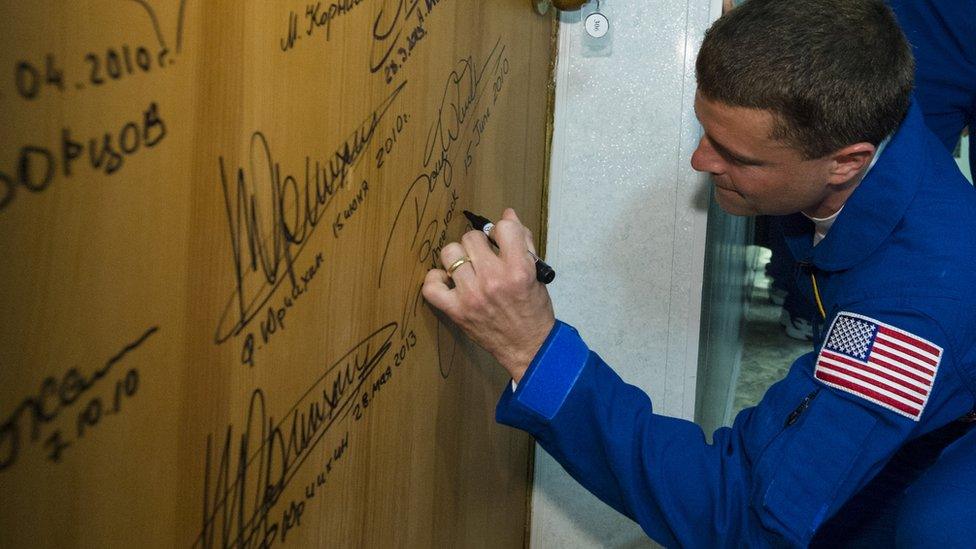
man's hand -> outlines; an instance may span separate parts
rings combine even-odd
[[[520,380],[555,323],[551,301],[545,286],[537,281],[534,261],[528,252],[533,249],[531,232],[520,222],[513,209],[507,209],[492,231],[492,237],[499,247],[499,254],[495,254],[483,232],[474,230],[463,235],[461,243],[450,242],[441,250],[441,264],[447,269],[464,256],[471,259],[456,268],[452,276],[442,269],[428,271],[423,287],[423,295],[428,302],[445,313],[475,342],[495,357],[516,382]]]

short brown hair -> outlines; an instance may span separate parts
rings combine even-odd
[[[900,125],[908,109],[914,78],[914,62],[909,44],[888,7],[880,0],[749,0],[715,22],[706,34],[696,64],[698,91],[710,100],[737,107],[755,108],[772,111],[777,121],[771,137],[785,141],[809,159],[821,157],[853,143],[868,142],[877,145]]]

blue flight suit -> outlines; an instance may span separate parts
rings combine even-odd
[[[667,546],[708,547],[806,546],[819,527],[874,477],[905,442],[949,424],[972,409],[976,400],[976,216],[976,194],[936,138],[925,128],[921,111],[915,103],[874,166],[848,200],[826,238],[814,248],[811,223],[800,219],[786,234],[797,257],[816,278],[828,319],[818,332],[813,352],[797,358],[785,378],[771,387],[757,406],[740,412],[731,427],[717,430],[710,445],[699,427],[692,422],[654,414],[648,395],[622,381],[567,323],[557,322],[515,391],[507,387],[496,408],[496,420],[529,432],[573,477],[602,500],[639,523],[650,537]],[[881,332],[914,341],[896,362],[903,367],[915,350],[936,357],[925,395],[908,409],[875,391],[848,388],[826,375],[829,352],[846,349],[849,328],[868,328],[869,351],[861,356],[882,358]],[[941,533],[954,539],[973,530],[972,519],[966,524],[944,524]],[[972,500],[960,502],[969,514],[976,506]],[[965,481],[976,487],[975,466]],[[893,379],[902,375],[887,369],[880,374]]]
[[[887,0],[912,47],[916,62],[916,97],[929,127],[949,150],[953,150],[959,141],[961,130],[968,125],[971,136],[976,130],[976,42],[976,0]],[[970,138],[970,165],[976,176],[976,136]]]

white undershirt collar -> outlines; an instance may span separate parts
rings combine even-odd
[[[815,223],[814,242],[814,247],[821,242],[843,209],[843,204],[836,212],[829,216],[824,218],[815,218],[804,213],[803,215]],[[879,144],[867,170],[862,178],[867,176],[871,169],[874,167],[891,138],[890,134]]]

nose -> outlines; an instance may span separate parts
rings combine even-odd
[[[724,163],[721,157],[715,150],[708,141],[706,136],[703,135],[691,158],[691,166],[697,171],[710,173],[714,175],[719,175],[725,172]]]

